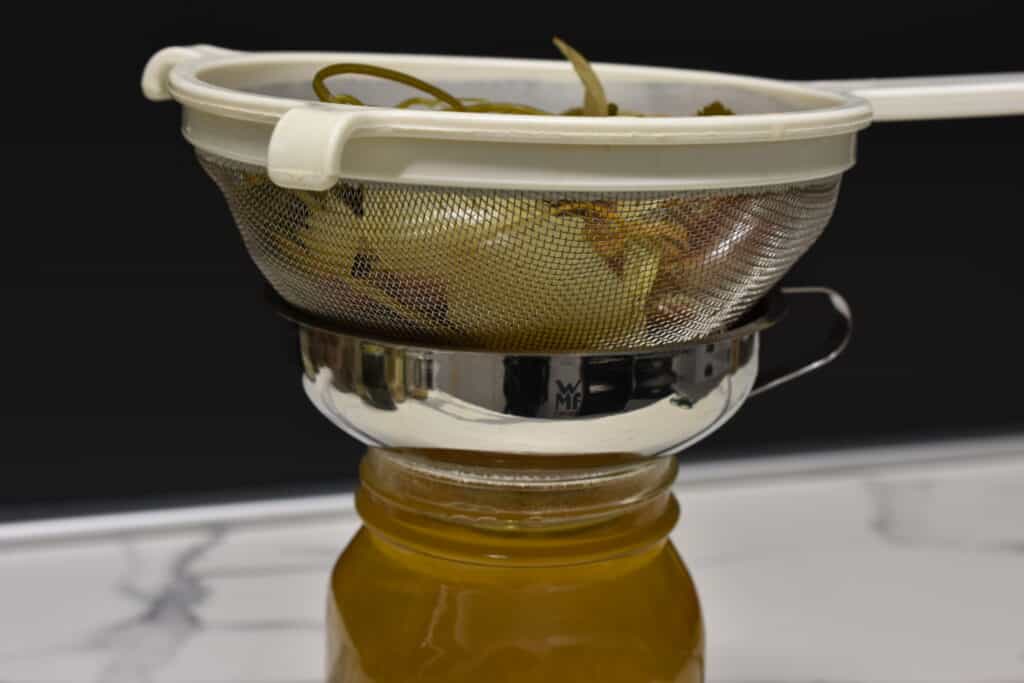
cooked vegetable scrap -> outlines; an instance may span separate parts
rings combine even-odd
[[[698,111],[696,116],[709,116],[730,115],[734,115],[734,112],[728,108],[719,101],[715,100]]]
[[[604,116],[613,115],[610,104],[607,99],[602,84],[590,64],[582,55],[556,36],[553,40],[555,46],[572,65],[583,84],[585,92],[581,115],[588,116]]]
[[[338,63],[321,68],[313,78],[313,90],[321,101],[340,104],[364,106],[364,102],[350,94],[335,94],[325,84],[326,79],[336,75],[351,74],[370,76],[400,83],[425,93],[432,97],[410,97],[398,103],[395,108],[410,108],[417,107],[464,112],[538,115],[554,115],[553,113],[530,105],[504,102],[494,102],[481,98],[459,98],[436,86],[403,72],[373,65],[354,63]],[[623,110],[615,103],[608,101],[603,85],[588,60],[576,50],[556,36],[553,40],[554,45],[571,64],[584,87],[584,100],[582,106],[569,108],[559,114],[565,116],[644,116],[645,114]],[[696,116],[733,115],[732,111],[716,100],[696,112]]]
[[[400,330],[417,329],[417,337],[484,346],[552,340],[551,345],[584,345],[595,340],[641,332],[646,324],[648,299],[659,273],[660,247],[651,240],[624,240],[608,255],[598,252],[583,216],[569,211],[555,212],[548,198],[520,198],[505,211],[486,195],[415,188],[403,191],[403,201],[417,207],[417,211],[395,211],[395,195],[370,187],[342,183],[325,192],[290,191],[306,215],[299,231],[274,231],[272,249],[276,258],[284,258],[307,277],[345,292],[355,312],[383,324],[397,324]],[[544,304],[531,297],[509,297],[510,290],[530,281]],[[549,250],[536,237],[543,233],[562,250]],[[593,304],[581,304],[580,285],[593,294]],[[531,321],[520,329],[509,329],[508,320]],[[565,252],[575,254],[571,268],[566,267]]]
[[[295,192],[305,217],[303,229],[280,235],[276,248],[315,277],[329,279],[358,299],[357,309],[384,311],[408,331],[410,324],[420,336],[486,346],[517,344],[577,348],[631,338],[672,319],[683,306],[707,255],[691,238],[690,228],[706,222],[717,206],[714,199],[672,197],[558,200],[538,195],[504,199],[473,192],[402,188],[401,205],[409,210],[395,210],[395,196],[386,188],[342,182],[323,193]],[[400,83],[423,93],[401,101],[395,107],[464,112],[577,116],[645,116],[624,110],[610,100],[592,65],[576,50],[556,37],[553,44],[569,62],[583,85],[583,104],[556,114],[529,105],[457,96],[399,70],[348,62],[324,67],[313,78],[313,90],[321,101],[364,107],[365,103],[351,94],[330,92],[325,79],[342,74],[371,76]],[[733,111],[717,100],[696,111],[697,116],[733,115]],[[532,290],[531,297],[509,297],[507,293],[527,282]],[[529,321],[529,325],[509,326],[506,321]],[[586,297],[578,296],[581,286],[589,291]]]
[[[646,324],[654,322],[665,310],[661,297],[663,293],[686,291],[690,288],[693,276],[701,270],[695,260],[700,258],[698,246],[691,242],[687,226],[700,224],[704,218],[700,213],[710,207],[708,198],[685,200],[669,197],[647,200],[640,199],[612,201],[572,201],[555,203],[552,208],[553,215],[573,215],[582,217],[585,235],[591,247],[604,261],[608,268],[619,275],[623,274],[623,257],[634,245],[643,244],[653,256],[652,280],[643,297]]]

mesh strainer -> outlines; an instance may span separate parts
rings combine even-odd
[[[203,166],[224,193],[253,260],[277,292],[293,306],[360,334],[450,347],[529,352],[639,349],[698,339],[733,324],[776,284],[821,233],[835,208],[841,173],[852,165],[855,133],[870,123],[874,111],[865,99],[845,93],[850,83],[799,85],[714,73],[596,64],[610,96],[623,107],[663,117],[548,117],[403,110],[315,103],[309,83],[315,70],[331,62],[367,62],[413,73],[456,93],[559,109],[578,104],[581,90],[567,62],[309,53],[247,54],[206,47],[164,49],[147,65],[143,89],[153,99],[175,98],[185,106],[184,129]],[[1024,78],[1008,75],[855,84],[887,119],[1017,113],[1024,108]],[[369,102],[395,102],[403,95],[395,84],[353,79],[344,89]],[[732,117],[693,117],[695,109],[717,98],[739,114]]]

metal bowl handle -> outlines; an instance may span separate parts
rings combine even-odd
[[[825,351],[818,358],[795,369],[780,369],[760,373],[749,396],[754,396],[772,389],[820,368],[829,363],[842,354],[849,342],[852,332],[852,314],[848,303],[842,295],[831,288],[819,286],[808,286],[804,287],[782,287],[783,296],[820,295],[827,297],[836,315],[826,343]]]

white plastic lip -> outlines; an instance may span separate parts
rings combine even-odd
[[[770,79],[714,72],[604,63],[594,63],[604,80],[622,82],[656,82],[727,86],[767,95],[794,104],[794,111],[717,117],[558,117],[396,109],[328,104],[333,111],[359,112],[360,123],[351,133],[359,137],[401,137],[483,141],[580,145],[630,145],[709,144],[803,139],[853,133],[870,125],[873,112],[868,102],[858,97]],[[237,120],[273,123],[296,107],[316,106],[308,100],[266,95],[237,89],[280,81],[282,73],[300,68],[313,69],[333,62],[368,62],[391,68],[413,71],[425,79],[437,75],[575,82],[570,68],[565,61],[363,53],[295,52],[240,53],[218,52],[176,64],[167,75],[168,94],[186,107]]]
[[[324,64],[362,61],[409,72],[427,80],[523,81],[562,85],[579,91],[578,79],[566,61],[357,53],[295,52],[244,53],[203,45],[161,49],[147,64],[142,80],[143,92],[152,100],[177,100],[184,108],[183,134],[197,149],[232,160],[265,167],[271,181],[283,188],[324,191],[344,179],[439,186],[518,190],[601,192],[698,190],[773,185],[808,181],[840,174],[855,163],[855,136],[873,120],[871,104],[855,95],[775,80],[713,72],[602,63],[594,64],[608,87],[647,82],[662,87],[725,89],[756,96],[790,109],[773,113],[743,113],[734,116],[582,117],[511,115],[337,105],[301,98],[262,94],[259,89],[306,82]]]

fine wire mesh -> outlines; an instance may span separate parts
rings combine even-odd
[[[354,333],[431,345],[524,352],[633,349],[690,341],[730,326],[768,292],[820,235],[832,214],[839,187],[839,176],[795,184],[710,191],[639,193],[562,193],[445,188],[343,180],[327,192],[311,193],[274,186],[263,169],[200,152],[200,162],[225,195],[251,257],[278,294],[296,308],[331,321]]]

